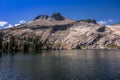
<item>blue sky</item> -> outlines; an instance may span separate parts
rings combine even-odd
[[[83,19],[88,19],[88,18],[92,19],[96,19],[98,21],[103,21],[107,23],[108,24],[120,22],[120,0],[0,0],[0,21],[6,21],[8,26],[9,25],[19,24],[22,19],[23,23],[25,21],[29,21],[33,19],[36,16],[40,14],[45,14],[50,15],[55,12],[59,12],[63,15],[69,18],[74,19],[80,20]]]

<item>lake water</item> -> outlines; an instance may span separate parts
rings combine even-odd
[[[50,51],[45,51],[34,53],[36,52],[25,54],[21,53],[9,54],[5,54],[0,56],[0,80],[120,80],[120,50],[54,50]]]

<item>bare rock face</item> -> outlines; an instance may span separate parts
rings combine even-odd
[[[54,21],[52,20],[57,21],[65,20],[65,18],[59,13],[53,13],[52,16],[44,15],[39,15],[34,18],[34,20],[46,20],[44,19],[49,20],[50,20]]]
[[[51,17],[52,18],[58,21],[66,19],[59,13],[53,13]]]
[[[96,24],[97,23],[96,20],[92,19],[87,19],[85,20],[81,20],[78,22],[85,23],[91,23]]]
[[[110,48],[115,49],[120,48],[120,25],[100,26],[102,25],[97,24],[95,20],[91,19],[83,20],[75,21],[77,20],[66,19],[58,13],[55,13],[50,17],[46,15],[42,16],[39,16],[35,18],[35,21],[30,22],[20,26],[3,30],[2,30],[4,34],[4,42],[8,42],[10,41],[10,37],[11,35],[15,37],[16,41],[21,42],[19,43],[27,42],[32,45],[35,39],[36,41],[34,42],[41,42],[42,44],[41,48],[44,49],[112,49]],[[54,19],[55,20],[50,20],[50,19]]]
[[[43,19],[48,19],[50,17],[47,15],[38,15],[40,16],[36,16],[34,19],[34,20]]]

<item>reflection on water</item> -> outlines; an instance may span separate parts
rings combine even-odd
[[[54,50],[52,51],[42,51],[41,53],[33,54],[26,54],[6,55],[0,55],[0,80],[2,79],[5,80],[120,80],[120,50],[58,50]]]

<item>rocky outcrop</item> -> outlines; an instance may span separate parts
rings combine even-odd
[[[52,20],[57,21],[65,20],[65,18],[59,13],[53,13],[52,16],[44,15],[39,15],[34,18],[34,22],[36,20],[46,20],[44,19],[49,20],[54,21]]]
[[[80,20],[76,22],[80,23],[84,23],[83,24],[85,23],[92,24],[90,23],[97,24],[96,20],[92,19],[87,19],[85,20]]]
[[[38,15],[40,16],[36,16],[34,19],[34,20],[43,19],[48,19],[50,17],[47,15]]]
[[[51,17],[52,18],[59,21],[61,20],[65,20],[65,18],[59,13],[53,13]]]
[[[34,21],[26,23],[26,24],[18,26],[18,27],[11,28],[3,30],[2,31],[4,35],[4,43],[9,42],[10,40],[10,36],[14,36],[15,40],[15,41],[20,45],[18,46],[22,48],[22,44],[23,46],[26,41],[29,46],[33,46],[29,49],[32,49],[36,44],[38,50],[39,49],[109,49],[113,48],[115,49],[120,48],[120,26],[118,25],[103,26],[96,23],[96,21],[91,19],[84,20],[80,20],[78,21],[65,18],[61,15],[59,13],[55,13],[50,17],[45,15],[36,17]],[[55,20],[50,20],[50,18],[53,19]],[[38,45],[39,44],[41,45]]]

